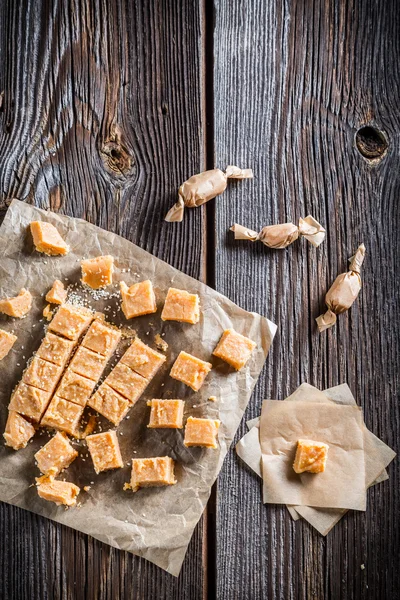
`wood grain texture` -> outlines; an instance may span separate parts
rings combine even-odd
[[[123,0],[25,0],[18,2],[4,0],[0,5],[0,46],[2,59],[0,66],[0,203],[3,215],[6,202],[15,197],[77,217],[81,217],[122,235],[194,277],[204,278],[204,210],[190,212],[181,226],[164,223],[163,216],[174,201],[179,183],[204,167],[204,135],[202,93],[202,7],[187,0],[176,5],[167,1],[147,2]],[[0,598],[5,599],[151,599],[174,598],[201,599],[205,594],[203,522],[197,527],[179,581],[147,562],[104,545],[84,535],[2,503],[0,507]]]
[[[397,450],[400,424],[398,396],[400,343],[398,333],[399,295],[398,192],[400,180],[399,139],[399,100],[400,72],[398,66],[400,15],[397,2],[311,0],[243,1],[215,0],[214,68],[215,160],[220,168],[232,163],[255,169],[254,181],[234,183],[216,203],[216,288],[245,308],[263,313],[279,325],[279,331],[246,417],[258,416],[263,398],[283,399],[304,380],[323,389],[347,381],[363,410],[368,428]],[[261,504],[261,483],[231,451],[218,480],[217,509],[217,598],[222,599],[319,599],[399,598],[398,565],[400,546],[400,476],[398,460],[389,467],[390,480],[369,491],[367,513],[349,513],[325,539],[304,522],[292,522],[286,509]],[[276,251],[248,242],[235,242],[228,228],[236,222],[257,230],[267,224],[294,221],[310,213],[327,227],[327,241],[317,250],[301,239],[286,250]],[[362,241],[367,247],[362,293],[350,312],[340,316],[336,327],[320,336],[314,320],[324,309],[324,295],[336,275],[347,270],[347,259]],[[378,163],[368,163],[354,147],[355,130],[367,123],[386,132],[390,146],[386,157]],[[246,430],[243,422],[238,439]]]

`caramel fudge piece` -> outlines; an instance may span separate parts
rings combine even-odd
[[[8,407],[10,411],[16,411],[36,422],[39,422],[50,400],[51,393],[26,384],[22,382],[20,382],[12,395],[10,403]]]
[[[62,373],[63,367],[42,359],[37,356],[34,356],[33,360],[23,374],[22,381],[26,384],[48,392],[53,393],[57,385]]]
[[[161,457],[138,459],[132,459],[131,486],[133,492],[138,491],[140,487],[156,487],[176,484],[176,480],[174,476],[174,462],[171,457],[165,456],[166,457]]]
[[[181,400],[175,399],[166,400],[160,399],[154,399],[147,402],[147,405],[151,407],[150,418],[148,426],[150,428],[183,428],[183,415],[185,402]]]
[[[44,360],[55,364],[56,365],[64,367],[69,359],[75,345],[73,341],[65,339],[57,335],[48,332],[42,342],[41,345],[36,353],[36,356]]]
[[[61,305],[49,326],[49,330],[55,333],[74,341],[78,340],[80,336],[88,327],[95,316],[88,309],[74,306],[67,303],[65,304]]]
[[[0,330],[0,361],[7,356],[17,339],[17,336],[14,335],[1,329]]]
[[[91,380],[72,371],[69,367],[64,374],[55,394],[64,400],[68,400],[81,406],[85,406],[96,384],[96,381]]]
[[[71,445],[67,436],[63,433],[58,432],[57,434],[34,455],[38,465],[38,467],[43,474],[48,475],[56,476],[64,469],[68,467],[75,459],[78,455],[78,453]]]
[[[72,360],[69,366],[72,371],[96,382],[100,378],[108,359],[105,357],[83,347],[79,347]]]
[[[199,296],[196,294],[192,294],[184,290],[173,288],[169,288],[161,316],[162,320],[166,321],[170,320],[194,324],[198,323],[200,316]]]
[[[84,407],[59,397],[56,394],[51,401],[41,421],[41,425],[67,432],[76,437],[78,433],[78,428],[79,422],[84,410]]]
[[[228,329],[223,332],[222,336],[213,353],[213,355],[220,358],[232,366],[237,370],[243,368],[250,358],[252,351],[256,348],[256,343],[232,329]]]
[[[22,318],[31,311],[32,303],[32,297],[28,289],[22,288],[19,293],[16,297],[11,297],[0,300],[0,312],[9,316],[17,318]]]
[[[67,292],[65,289],[64,285],[61,280],[56,279],[53,284],[52,287],[46,295],[45,297],[46,301],[52,304],[62,304],[66,302],[67,296]]]
[[[6,445],[11,447],[15,450],[25,448],[28,442],[35,434],[35,429],[33,425],[16,412],[11,410],[9,413],[4,434],[3,435],[5,439]]]
[[[105,383],[103,383],[92,397],[88,401],[88,405],[117,426],[125,416],[131,406],[130,402],[110,387]]]
[[[150,380],[156,373],[166,360],[165,356],[154,350],[145,344],[140,340],[137,337],[132,343],[123,356],[120,362],[128,366],[137,373],[143,377]]]
[[[199,446],[209,448],[218,448],[217,439],[218,430],[220,425],[219,420],[189,417],[187,421],[185,429],[184,444],[186,447]]]
[[[101,256],[94,258],[81,261],[82,277],[82,282],[93,289],[99,289],[107,286],[111,284],[114,265],[114,258],[109,255]]]
[[[148,384],[147,380],[122,363],[118,363],[111,372],[106,379],[105,382],[113,389],[129,400],[130,404],[132,405],[137,401],[144,391]]]
[[[80,493],[80,488],[74,484],[69,482],[54,480],[50,478],[48,480],[42,483],[37,487],[38,495],[45,500],[53,502],[57,505],[75,506],[78,494]]]
[[[109,357],[113,354],[121,338],[121,332],[100,320],[99,319],[95,319],[83,339],[81,346],[101,355]]]
[[[325,471],[327,456],[329,447],[326,443],[300,439],[297,443],[297,448],[293,468],[296,473],[310,472],[311,473],[320,473]]]
[[[51,256],[62,255],[66,255],[70,249],[59,233],[55,226],[47,222],[35,221],[30,223],[31,232],[36,250],[41,253]]]
[[[121,308],[126,318],[130,319],[134,317],[155,313],[157,309],[155,296],[152,284],[150,280],[147,280],[134,284],[128,288],[125,282],[120,282],[120,289],[122,300]]]
[[[123,463],[116,432],[114,431],[110,431],[102,433],[91,435],[86,438],[87,445],[92,458],[95,471],[97,474],[103,471],[123,467]]]
[[[194,391],[198,391],[202,386],[207,375],[213,366],[209,363],[201,360],[183,351],[181,351],[176,360],[171,370],[170,375],[173,378],[182,382],[193,389]]]

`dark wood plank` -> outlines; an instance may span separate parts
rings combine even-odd
[[[397,448],[400,424],[398,396],[400,344],[398,334],[399,291],[398,194],[400,180],[399,139],[399,101],[400,73],[398,67],[400,14],[397,0],[331,2],[326,0],[233,2],[216,0],[214,47],[215,55],[215,158],[218,165],[234,164],[255,169],[254,182],[233,184],[216,203],[217,250],[216,255],[216,288],[249,310],[261,311],[278,324],[280,330],[246,417],[259,415],[262,398],[283,398],[304,380],[322,388],[347,381],[364,411],[367,426],[391,446]],[[261,484],[232,451],[219,478],[217,524],[217,598],[320,599],[399,598],[398,586],[400,473],[398,460],[389,467],[390,480],[369,491],[367,513],[349,513],[326,539],[302,522],[292,522],[285,508],[261,505]],[[228,230],[233,221],[257,229],[267,224],[294,221],[310,213],[327,226],[327,240],[317,251],[301,240],[285,251],[273,251],[259,245],[234,242]],[[324,308],[323,296],[337,274],[346,270],[348,258],[362,240],[367,247],[362,294],[350,312],[341,316],[336,328],[319,336],[314,320]],[[368,123],[386,132],[390,143],[386,158],[369,164],[354,147],[355,130]]]
[[[202,11],[199,5],[188,0],[175,5],[167,1],[148,2],[92,0],[25,0],[17,3],[11,0],[0,3],[0,89],[2,100],[0,116],[0,190],[1,206],[14,197],[88,220],[124,236],[194,277],[204,278],[205,251],[203,211],[190,211],[181,227],[165,223],[162,217],[175,199],[178,186],[186,178],[204,167],[202,95]],[[85,536],[39,517],[3,504],[0,508],[2,543],[0,547],[0,597],[10,599],[42,598],[51,600],[79,598],[120,599],[202,598],[205,592],[203,534],[203,522],[197,528],[179,581],[145,561],[111,548]]]

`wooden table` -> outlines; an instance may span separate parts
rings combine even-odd
[[[283,398],[303,381],[323,388],[347,381],[363,410],[368,428],[396,449],[400,422],[398,397],[400,344],[398,335],[400,246],[398,242],[400,89],[399,55],[400,12],[397,0],[250,0],[180,1],[138,0],[3,0],[0,4],[0,111],[0,156],[1,208],[13,197],[93,222],[125,237],[187,273],[207,282],[246,309],[263,313],[280,326],[278,335],[245,417],[259,415],[262,398]],[[293,522],[285,508],[262,505],[259,479],[230,451],[206,513],[196,530],[180,577],[176,580],[151,564],[47,520],[4,504],[0,508],[0,595],[2,599],[196,599],[216,597],[220,599],[398,599],[400,463],[389,466],[390,479],[369,491],[367,513],[349,513],[325,539],[303,522]],[[188,211],[181,226],[163,221],[181,182],[198,171],[231,163],[255,169],[254,182],[231,184],[224,195],[201,209]],[[233,240],[228,228],[234,221],[257,229],[266,224],[297,220],[310,212],[327,227],[327,240],[317,251],[303,240],[281,252]],[[324,307],[324,293],[361,241],[367,246],[362,293],[350,312],[340,316],[337,327],[319,336],[314,319]],[[237,437],[245,432],[244,421]]]

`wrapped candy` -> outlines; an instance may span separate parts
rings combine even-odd
[[[287,223],[268,226],[264,227],[259,233],[237,224],[233,225],[231,228],[235,235],[235,239],[244,239],[252,241],[260,241],[270,248],[279,249],[284,249],[301,236],[305,237],[313,246],[317,247],[324,241],[325,235],[325,229],[310,215],[304,219],[300,218],[298,227],[292,223]]]
[[[180,186],[178,193],[178,200],[166,215],[165,220],[169,222],[182,222],[185,207],[191,208],[200,206],[219,195],[226,189],[228,179],[245,179],[254,177],[251,169],[241,169],[235,166],[228,166],[225,172],[219,169],[209,170],[195,175],[191,177]]]
[[[321,332],[331,327],[336,323],[337,315],[342,313],[348,310],[356,299],[361,289],[361,280],[360,273],[365,255],[365,245],[361,244],[354,255],[349,260],[350,264],[348,272],[340,274],[335,280],[331,287],[326,294],[325,300],[328,310],[316,319],[319,331]]]

